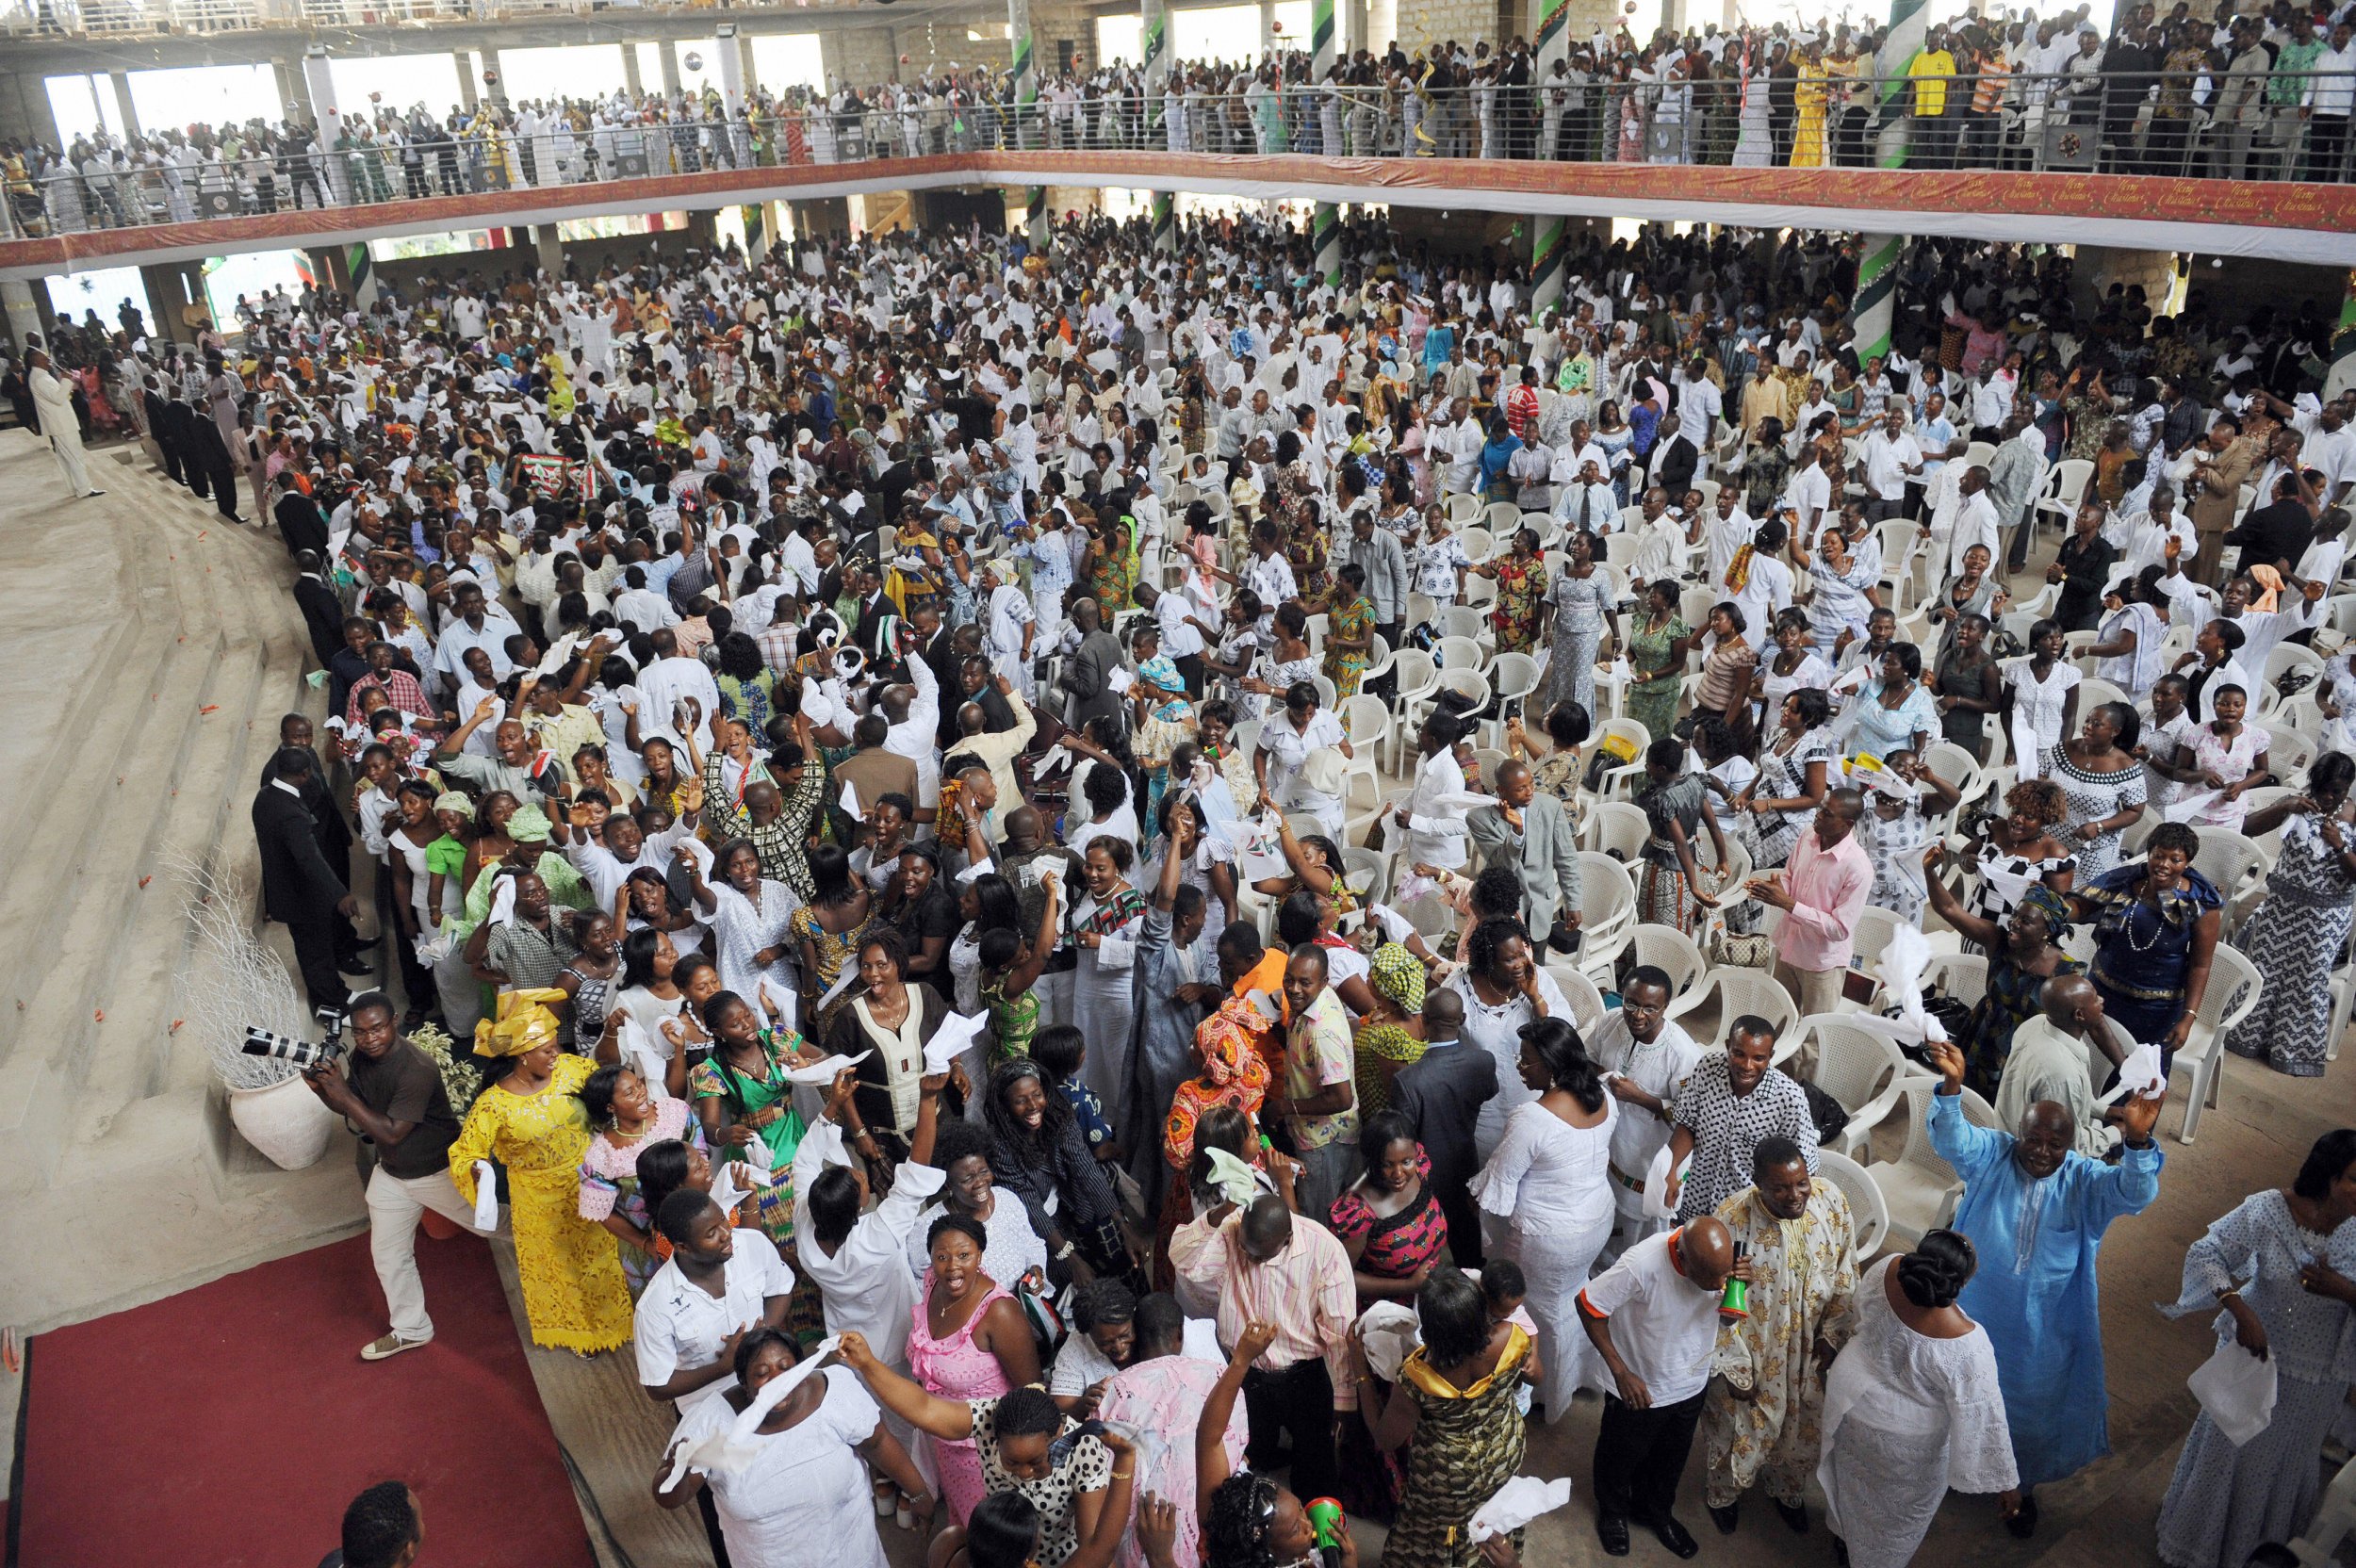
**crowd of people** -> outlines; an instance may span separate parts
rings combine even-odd
[[[350,1011],[352,1064],[311,1082],[373,1149],[367,1198],[392,1358],[433,1337],[412,1238],[425,1210],[481,1231],[504,1197],[532,1338],[585,1355],[623,1350],[681,1425],[654,1484],[742,1568],[881,1557],[882,1528],[936,1528],[935,1563],[1254,1568],[1352,1550],[1348,1518],[1385,1520],[1399,1566],[1512,1562],[1518,1532],[1476,1545],[1472,1515],[1525,1467],[1529,1425],[1602,1396],[1589,1504],[1604,1551],[1700,1549],[1673,1507],[1697,1435],[1710,1525],[1731,1535],[1755,1487],[1792,1529],[1810,1527],[1810,1477],[1853,1562],[1905,1563],[1954,1487],[2034,1532],[2037,1494],[2106,1452],[2097,1243],[2158,1193],[2160,1086],[2138,1048],[2209,1050],[2237,942],[2264,966],[2264,992],[2225,1047],[2285,1074],[2321,1074],[2356,888],[2346,727],[2356,678],[2328,620],[2356,472],[2350,393],[2325,400],[2314,307],[2231,319],[2196,293],[2170,316],[2133,288],[2080,292],[2061,255],[1923,240],[1901,265],[1897,344],[1860,360],[1845,318],[1857,256],[1823,236],[1582,237],[1562,307],[1536,311],[1515,262],[1434,255],[1357,224],[1342,285],[1317,282],[1302,233],[1251,219],[1186,225],[1168,253],[1141,226],[1072,219],[1050,238],[924,233],[807,241],[796,253],[669,253],[554,279],[461,273],[376,302],[272,294],[191,345],[68,320],[7,384],[59,440],[79,442],[57,368],[90,367],[165,475],[281,533],[323,681],[324,716],[287,718],[254,809],[268,914],[287,926],[310,999]],[[2351,1379],[2356,1133],[2338,1132],[2193,1248],[2177,1306],[2274,1364],[2282,1390],[2264,1436],[2239,1446],[2203,1413],[2159,1522],[2171,1568],[2231,1568],[2304,1527]],[[1728,968],[1771,969],[1799,1016],[1842,1011],[1866,906],[1937,916],[1983,957],[1986,986],[1919,1050],[1931,1139],[1965,1183],[1952,1223],[1863,1257],[1808,1028],[1674,1010],[1690,979],[1600,942],[1621,882],[1640,922]],[[2274,837],[2262,895],[2199,869],[2237,833]],[[1591,852],[1627,803],[1644,819],[1620,865]]]
[[[39,234],[643,176],[1025,146],[1808,167],[1872,167],[1884,161],[1884,137],[1902,136],[1910,166],[1933,168],[2099,168],[2107,172],[2341,181],[2348,177],[2349,119],[2356,110],[2356,7],[2279,0],[2256,13],[2221,0],[2205,15],[2183,0],[2163,16],[2151,0],[2125,8],[2106,37],[2084,1],[2053,16],[1971,11],[1955,24],[1935,24],[1909,59],[1887,59],[1887,28],[1827,23],[1631,34],[1624,17],[1548,63],[1526,38],[1357,50],[1321,69],[1289,45],[1255,62],[1178,61],[1153,89],[1139,67],[1123,61],[1045,75],[1026,104],[1007,70],[957,66],[884,82],[755,90],[732,110],[716,88],[510,101],[496,88],[467,106],[349,105],[331,128],[310,116],[73,137],[64,146],[0,142],[0,174],[17,233]]]

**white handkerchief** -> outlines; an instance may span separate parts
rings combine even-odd
[[[829,1055],[815,1063],[789,1070],[784,1076],[794,1084],[822,1087],[829,1086],[840,1071],[863,1060],[874,1053],[865,1050],[855,1056]]]
[[[474,1206],[474,1224],[478,1231],[488,1233],[497,1230],[499,1206],[495,1172],[488,1160],[476,1160],[473,1167],[477,1194]]]
[[[2189,822],[2208,810],[2219,801],[2223,792],[2204,790],[2180,799],[2163,809],[2164,821],[2182,824]]]
[[[1239,1205],[1248,1204],[1257,1196],[1263,1180],[1259,1171],[1240,1158],[1222,1149],[1208,1147],[1205,1151],[1212,1168],[1211,1184],[1224,1200]]]
[[[1664,1144],[1655,1156],[1646,1174],[1642,1191],[1643,1210],[1645,1218],[1667,1218],[1672,1212],[1664,1198],[1666,1183],[1671,1171],[1671,1147]]]
[[[1106,684],[1109,691],[1116,695],[1124,694],[1134,682],[1134,678],[1125,667],[1116,666],[1106,674]]]
[[[1476,1543],[1510,1533],[1544,1514],[1567,1505],[1573,1482],[1565,1477],[1547,1481],[1528,1476],[1514,1476],[1474,1513],[1467,1526],[1467,1538]]]
[[[839,798],[839,804],[845,812],[855,817],[863,816],[855,788],[852,783],[846,780],[843,784]]]
[[[774,1004],[779,1016],[790,1025],[794,1021],[796,997],[791,988],[780,987],[765,973],[757,981],[755,1004],[765,1011],[767,1006]]]
[[[821,1370],[825,1361],[841,1344],[841,1334],[827,1335],[797,1364],[766,1384],[725,1431],[679,1447],[662,1487],[666,1491],[677,1485],[690,1468],[710,1474],[714,1470],[735,1470],[758,1455],[751,1441],[761,1424],[799,1384]]]
[[[2267,1428],[2278,1396],[2277,1371],[2272,1359],[2262,1360],[2229,1338],[2187,1379],[2187,1385],[2204,1411],[2236,1447],[2244,1445]]]
[[[1496,806],[1500,803],[1497,797],[1474,792],[1448,792],[1435,796],[1434,805],[1449,811],[1465,811],[1481,807]]]
[[[1183,1338],[1183,1355],[1187,1359],[1201,1361],[1220,1366],[1227,1365],[1229,1359],[1219,1346],[1216,1324],[1212,1319],[1189,1317],[1184,1320]]]
[[[1071,766],[1072,753],[1068,750],[1060,747],[1051,751],[1034,767],[1034,779],[1042,779],[1049,775]]]
[[[1414,1310],[1398,1301],[1381,1301],[1366,1310],[1359,1320],[1369,1370],[1386,1382],[1397,1380],[1400,1365],[1420,1341],[1419,1325]]]
[[[845,962],[837,980],[820,998],[813,1010],[813,1015],[820,1014],[828,1006],[849,989],[858,979],[858,969],[854,963]]]
[[[512,921],[515,906],[517,882],[514,876],[504,876],[498,879],[489,911],[486,916],[486,923],[496,925]]]
[[[2097,1104],[2107,1106],[2133,1093],[2142,1098],[2165,1093],[2166,1084],[2161,1051],[2157,1045],[2137,1043],[2119,1070],[2119,1081],[2109,1092],[2099,1098]]]
[[[957,874],[957,880],[961,883],[970,884],[975,882],[982,876],[992,873],[995,869],[993,862],[986,858],[973,863]]]
[[[924,1054],[925,1074],[929,1076],[948,1071],[951,1066],[968,1048],[979,1035],[986,1022],[986,1015],[967,1016],[952,1012],[944,1019],[932,1038],[925,1043]]]
[[[842,1129],[834,1123],[822,1118],[810,1126],[797,1148],[797,1162],[802,1152],[807,1151],[821,1164],[831,1164],[849,1167],[855,1164],[845,1144]]]

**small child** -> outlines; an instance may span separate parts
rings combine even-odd
[[[1892,751],[1879,770],[1849,763],[1850,784],[1865,792],[1869,806],[1858,825],[1858,835],[1875,868],[1870,904],[1894,913],[1904,923],[1919,925],[1927,892],[1922,858],[1934,834],[1932,816],[1953,808],[1960,800],[1959,792],[1928,770],[1909,748]]]
[[[1101,1162],[1118,1167],[1124,1157],[1099,1097],[1079,1077],[1086,1059],[1086,1039],[1080,1028],[1057,1024],[1039,1031],[1031,1043],[1030,1054],[1048,1082],[1059,1089],[1070,1102],[1077,1123],[1092,1154]]]
[[[993,1042],[988,1058],[993,1070],[1010,1059],[1027,1055],[1038,1061],[1039,1019],[1042,1001],[1035,988],[1054,949],[1060,929],[1059,887],[1052,874],[1042,880],[1044,897],[1039,926],[1029,936],[1001,925],[984,931],[976,947],[979,969],[977,995],[989,1017]]]
[[[1509,1258],[1485,1259],[1481,1269],[1466,1271],[1480,1285],[1492,1331],[1509,1321],[1523,1330],[1532,1343],[1519,1378],[1522,1385],[1516,1395],[1519,1413],[1527,1417],[1530,1411],[1535,1387],[1539,1386],[1545,1374],[1538,1346],[1538,1327],[1526,1309],[1527,1282],[1520,1266]]]

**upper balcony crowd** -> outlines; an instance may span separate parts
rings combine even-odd
[[[1048,77],[1025,103],[1007,71],[973,66],[827,90],[753,88],[744,112],[730,112],[716,90],[483,103],[436,114],[423,104],[350,106],[331,132],[308,113],[127,135],[75,135],[64,148],[0,141],[11,237],[319,206],[728,169],[1032,148],[1817,167],[2041,170],[2338,182],[2348,178],[2350,112],[2356,109],[2356,4],[2237,15],[2226,0],[2205,18],[2179,0],[2165,16],[2142,3],[2105,40],[2084,5],[2045,19],[1936,24],[1903,70],[1885,61],[1886,32],[1834,25],[1657,34],[1641,43],[1626,29],[1577,42],[1565,57],[1543,66],[1526,39],[1354,53],[1320,73],[1298,51],[1258,62],[1180,61],[1158,94],[1126,63]]]

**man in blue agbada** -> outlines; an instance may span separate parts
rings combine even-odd
[[[2114,1219],[2141,1212],[2156,1199],[2163,1157],[2151,1135],[2162,1099],[2129,1097],[2109,1114],[2124,1136],[2119,1164],[2108,1165],[2075,1152],[2076,1123],[2069,1109],[2048,1099],[2036,1102],[2012,1135],[1974,1126],[1965,1119],[1961,1099],[1965,1059],[1952,1044],[1933,1042],[1928,1048],[1942,1077],[1928,1116],[1930,1142],[1967,1184],[1952,1227],[1973,1242],[1980,1266],[1957,1303],[1992,1341],[2019,1475],[2021,1507],[2006,1523],[2013,1534],[2026,1539],[2037,1526],[2033,1486],[2062,1479],[2109,1451],[2096,1256],[2103,1233]]]

